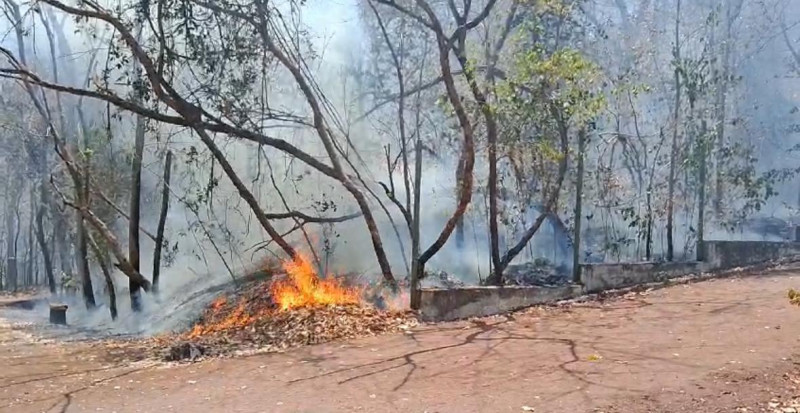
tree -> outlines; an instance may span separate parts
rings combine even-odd
[[[169,207],[169,195],[172,165],[173,155],[172,151],[167,151],[165,159],[163,178],[163,189],[161,195],[161,207],[158,224],[155,242],[155,249],[153,263],[153,288],[155,293],[157,293],[161,268],[162,249],[164,245],[164,234],[167,215]]]

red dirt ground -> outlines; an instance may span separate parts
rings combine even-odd
[[[789,305],[786,290],[800,287],[800,270],[775,270],[760,276],[715,280],[662,289],[601,302],[593,302],[555,309],[536,309],[503,317],[419,327],[411,334],[401,334],[309,347],[284,353],[205,361],[197,364],[173,366],[140,364],[120,365],[106,348],[81,344],[35,342],[21,331],[0,324],[0,412],[17,412],[430,412],[744,412],[773,411],[767,403],[799,396],[795,353],[800,347],[800,308]]]

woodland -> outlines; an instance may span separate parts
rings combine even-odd
[[[579,263],[703,260],[702,241],[709,239],[777,239],[797,215],[800,133],[800,3],[790,0],[85,0],[2,0],[2,41],[0,45],[0,217],[0,290],[15,291],[41,287],[54,295],[77,295],[87,308],[107,307],[111,317],[141,310],[148,296],[172,300],[213,279],[239,277],[266,259],[308,258],[322,274],[349,272],[390,291],[410,289],[413,308],[420,283],[439,269],[472,284],[503,285],[510,265],[542,260],[564,267],[572,279],[579,277]]]

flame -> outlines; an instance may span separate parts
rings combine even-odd
[[[323,305],[355,304],[360,302],[361,290],[343,287],[335,278],[320,279],[309,262],[304,257],[299,256],[295,260],[286,262],[282,264],[287,274],[287,279],[273,282],[268,289],[279,312],[300,307]],[[229,302],[227,297],[223,296],[214,300],[209,306],[205,313],[203,321],[195,325],[188,335],[188,339],[194,339],[211,334],[235,330],[241,330],[255,323],[262,317],[268,316],[276,311],[274,307],[268,305],[266,301],[248,299],[245,295],[241,297],[235,302]],[[257,294],[260,298],[264,290]]]
[[[238,328],[246,327],[254,321],[256,318],[249,314],[243,300],[237,306],[228,316],[218,322],[206,323],[199,323],[194,326],[188,337],[191,339],[212,333]],[[228,303],[226,297],[220,297],[210,304],[210,313],[213,315],[219,313],[223,307]]]
[[[227,299],[225,296],[221,296],[216,299],[211,303],[210,308],[213,310],[218,310],[222,308],[226,303],[227,305]]]
[[[294,261],[288,261],[283,264],[284,269],[287,273],[288,278],[283,281],[277,281],[272,285],[271,292],[274,300],[278,307],[282,311],[305,306],[327,305],[355,304],[360,302],[360,292],[356,289],[343,287],[335,278],[320,279],[307,259],[299,255]]]

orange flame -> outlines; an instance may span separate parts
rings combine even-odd
[[[225,296],[221,296],[216,299],[211,303],[210,308],[213,310],[218,310],[222,308],[226,303],[227,305],[227,299]]]
[[[254,317],[248,314],[245,302],[240,302],[238,305],[227,317],[220,321],[206,324],[204,323],[199,323],[194,326],[188,337],[191,339],[212,333],[238,328],[245,327],[254,321]],[[210,304],[211,315],[216,314],[227,302],[226,297],[220,297]]]
[[[271,290],[273,298],[279,309],[283,311],[304,306],[354,304],[360,302],[360,292],[356,289],[343,287],[335,278],[320,279],[307,259],[299,255],[294,261],[286,261],[283,265],[288,277],[285,281],[276,281],[272,286]]]
[[[307,306],[353,304],[360,303],[361,292],[357,289],[344,287],[335,278],[320,279],[309,262],[304,257],[299,257],[293,261],[284,262],[283,266],[287,274],[287,279],[273,282],[269,289],[275,303],[280,311]],[[237,303],[229,302],[227,298],[223,296],[214,300],[209,306],[205,313],[203,322],[196,324],[188,334],[188,339],[194,339],[202,336],[216,333],[243,329],[257,322],[261,318],[276,310],[266,307],[262,307],[249,301],[246,297],[240,297]]]

